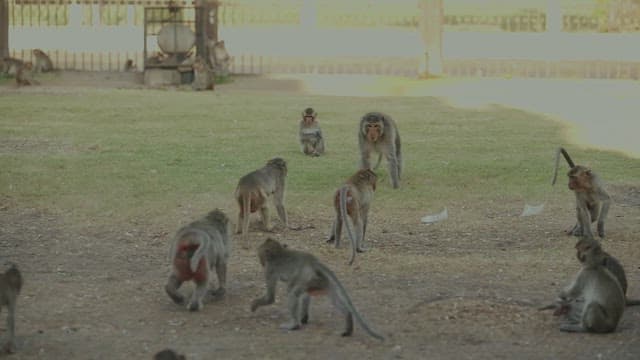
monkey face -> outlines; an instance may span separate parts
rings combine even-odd
[[[568,186],[570,190],[578,192],[588,192],[592,190],[593,187],[592,180],[593,182],[591,170],[582,166],[576,166],[570,170],[567,175],[569,180]]]
[[[379,122],[375,122],[373,123],[369,123],[365,124],[365,128],[364,130],[368,141],[372,142],[376,142],[381,138],[383,129],[382,124]]]

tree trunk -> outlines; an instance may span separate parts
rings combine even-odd
[[[443,0],[419,0],[418,6],[420,10],[419,25],[419,30],[423,43],[423,47],[425,51],[424,57],[421,61],[420,70],[420,77],[440,76],[443,74],[442,55],[442,38],[444,18],[443,13]]]

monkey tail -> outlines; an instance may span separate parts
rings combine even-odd
[[[193,241],[193,242],[198,244],[198,248],[194,253],[190,260],[190,265],[191,271],[196,272],[199,263],[202,257],[206,257],[207,252],[210,245],[212,241],[209,234],[202,230],[193,228],[189,230],[197,236]]]
[[[355,308],[348,294],[334,273],[327,267],[321,263],[317,263],[320,271],[326,278],[328,278],[331,285],[330,287],[334,301],[340,302],[341,306],[351,313],[360,327],[364,329],[369,335],[381,341],[385,341],[385,338],[371,329],[367,323]]]
[[[570,168],[574,168],[575,164],[567,152],[563,147],[559,147],[557,151],[556,152],[555,164],[554,169],[554,173],[552,181],[552,185],[555,185],[557,178],[558,167],[559,167],[560,154],[562,154],[566,161],[570,167]]]
[[[340,209],[342,220],[347,230],[348,235],[350,239],[352,247],[351,256],[349,261],[349,265],[352,265],[356,255],[356,250],[357,244],[351,226],[349,222],[349,218],[347,212],[347,204],[348,186],[344,185],[340,190]]]

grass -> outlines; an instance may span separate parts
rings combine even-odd
[[[405,165],[401,191],[391,191],[384,161],[376,201],[384,202],[384,209],[426,210],[457,202],[472,203],[490,199],[504,200],[541,197],[549,191],[554,149],[565,142],[565,130],[557,123],[531,113],[500,107],[478,110],[455,108],[435,98],[366,98],[271,94],[138,90],[85,90],[81,93],[4,93],[0,99],[0,201],[12,199],[24,206],[34,206],[68,214],[81,221],[107,215],[115,220],[169,216],[187,205],[197,214],[217,206],[235,212],[232,194],[239,177],[263,165],[270,158],[282,155],[289,163],[287,202],[293,211],[312,216],[311,204],[319,204],[320,209],[330,209],[330,193],[355,171],[358,159],[356,133],[359,119],[365,111],[380,110],[392,115],[397,121],[402,139]],[[640,162],[611,152],[568,148],[579,159],[590,159],[590,164],[605,174],[608,182],[629,182],[637,178]],[[307,105],[317,108],[327,141],[328,154],[320,159],[302,156],[297,143],[297,116]]]

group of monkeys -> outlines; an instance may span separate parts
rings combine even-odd
[[[597,174],[589,168],[574,163],[564,148],[557,149],[552,185],[556,182],[561,153],[570,166],[568,187],[575,193],[577,222],[566,234],[581,237],[576,244],[576,257],[583,266],[571,284],[561,291],[554,303],[540,308],[540,310],[554,309],[554,315],[563,317],[560,326],[561,331],[605,333],[615,331],[626,305],[640,305],[640,300],[626,299],[627,281],[623,267],[617,259],[604,251],[592,233],[591,224],[596,222],[598,236],[605,237],[604,227],[611,200]],[[291,320],[280,327],[289,330],[297,330],[308,322],[311,296],[329,295],[334,305],[345,316],[345,329],[341,336],[350,336],[353,332],[354,320],[371,336],[382,341],[384,337],[372,329],[355,308],[347,292],[333,272],[312,254],[292,249],[268,237],[257,249],[258,259],[264,270],[267,293],[251,302],[252,313],[262,306],[273,304],[278,281],[286,282],[288,307]],[[228,217],[217,208],[199,219],[179,229],[171,243],[169,256],[173,268],[164,289],[172,301],[194,312],[202,309],[205,296],[222,297],[226,292],[227,264],[231,247],[231,225]],[[372,170],[370,159],[372,151],[380,154],[375,168],[380,164],[382,156],[386,157],[392,188],[398,188],[402,169],[401,140],[396,124],[389,115],[378,112],[370,112],[361,117],[358,134],[360,154],[360,168],[334,193],[333,200],[335,215],[327,242],[339,247],[343,223],[352,244],[349,265],[353,263],[356,253],[365,251],[364,244],[369,209],[376,189],[377,176]],[[239,210],[235,231],[242,234],[243,247],[248,248],[249,215],[259,211],[263,225],[269,232],[272,228],[267,201],[270,197],[285,228],[290,228],[284,204],[285,184],[287,165],[285,160],[277,157],[270,160],[262,167],[240,178],[234,194]],[[7,306],[9,310],[7,319],[8,339],[3,348],[5,352],[13,352],[15,304],[22,285],[22,277],[15,265],[0,276],[0,306]],[[318,115],[311,107],[303,111],[299,126],[299,140],[302,152],[310,156],[320,156],[325,152],[324,138],[317,119]],[[195,288],[188,302],[179,291],[182,283],[193,280]],[[156,353],[154,359],[185,359],[170,349]],[[218,288],[209,290],[213,270],[216,274]]]
[[[33,85],[37,85],[38,83],[33,77],[35,73],[54,71],[53,63],[48,55],[43,51],[39,49],[33,49],[32,53],[34,61],[23,61],[23,60],[11,57],[7,57],[0,59],[0,70],[5,75],[14,75],[15,77],[17,86]]]

